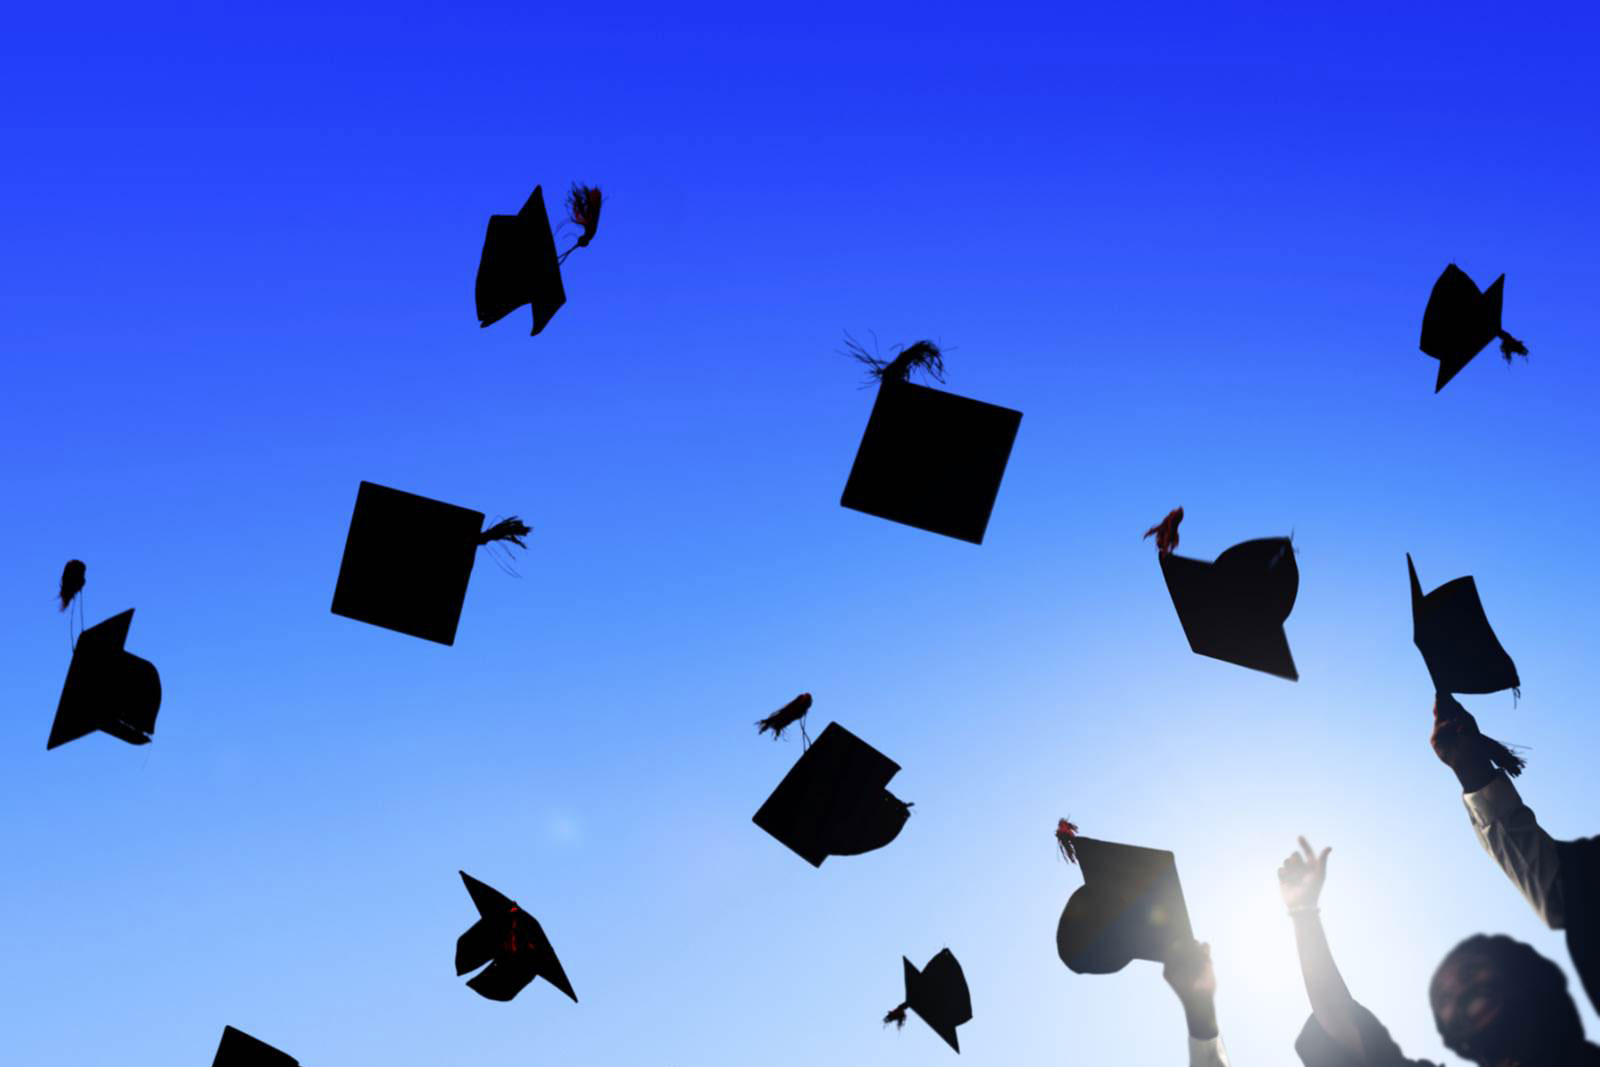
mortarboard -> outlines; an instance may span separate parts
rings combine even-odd
[[[540,185],[536,187],[517,216],[493,215],[489,220],[475,285],[476,312],[482,327],[487,327],[523,305],[531,305],[533,320],[532,336],[540,333],[566,300],[561,274],[561,265],[574,249],[588,246],[598,226],[602,201],[600,188],[574,183],[566,201],[569,219],[583,230],[573,246],[558,256]]]
[[[226,1025],[212,1067],[298,1067],[298,1061],[266,1043],[230,1026]]]
[[[83,631],[77,639],[47,745],[49,750],[99,730],[132,744],[141,745],[150,742],[161,701],[161,685],[158,671],[153,664],[124,650],[134,611],[130,609]]]
[[[1518,693],[1521,683],[1514,663],[1492,630],[1472,576],[1459,577],[1424,595],[1410,554],[1406,554],[1412,603],[1414,642],[1422,656],[1438,696],[1436,714],[1445,719],[1471,720],[1452,697],[1452,693],[1485,694],[1510,689]],[[1501,743],[1477,733],[1475,721],[1468,730],[1479,737],[1492,761],[1513,776],[1520,774],[1525,761]]]
[[[1069,899],[1056,928],[1058,955],[1070,969],[1079,974],[1103,974],[1117,972],[1133,959],[1164,962],[1173,943],[1194,941],[1173,853],[1077,836],[1072,839],[1085,882]]]
[[[453,644],[478,546],[506,540],[520,546],[529,528],[514,517],[483,530],[483,513],[363,481],[359,487],[331,609],[336,614],[450,646]]]
[[[933,957],[922,971],[918,971],[908,958],[903,957],[905,1001],[885,1016],[884,1023],[893,1022],[903,1027],[907,1009],[915,1013],[959,1054],[957,1027],[971,1020],[973,1016],[969,990],[960,964],[950,949],[945,948]]]
[[[489,1000],[509,1001],[537,977],[542,977],[576,1003],[577,998],[553,948],[537,920],[508,898],[462,871],[460,875],[481,917],[458,939],[455,958],[456,974],[461,975],[489,963],[487,967],[467,982],[468,986]]]
[[[1526,346],[1501,328],[1504,273],[1482,293],[1470,277],[1451,263],[1445,269],[1434,285],[1425,311],[1419,348],[1439,362],[1435,391],[1439,391],[1490,342],[1499,337],[1503,355],[1509,361],[1512,354],[1528,355]]]
[[[1291,680],[1299,679],[1282,625],[1295,604],[1299,576],[1291,540],[1282,537],[1251,540],[1231,547],[1211,563],[1171,553],[1177,542],[1177,521],[1181,521],[1182,509],[1176,509],[1166,520],[1145,535],[1157,537],[1160,564],[1170,595],[1193,652]]]
[[[940,350],[930,341],[918,341],[887,362],[870,355],[851,339],[848,353],[870,368],[871,377],[881,384],[840,503],[844,507],[972,543],[981,545],[1022,417],[1020,412],[906,381],[907,373],[920,368],[942,383],[943,366]]]
[[[859,855],[885,846],[896,838],[908,818],[910,805],[889,793],[886,788],[900,766],[835,722],[829,724],[814,743],[810,745],[753,817],[753,822],[815,867],[820,867],[827,856]]]
[[[1484,694],[1521,687],[1516,668],[1490,626],[1472,576],[1453,579],[1424,596],[1411,556],[1407,554],[1415,644],[1421,653],[1438,693]]]

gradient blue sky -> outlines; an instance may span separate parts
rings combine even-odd
[[[551,1064],[729,1067],[956,1062],[921,1023],[897,1034],[877,1022],[901,997],[899,959],[955,949],[973,987],[961,1063],[1180,1064],[1184,1021],[1154,965],[1076,978],[1055,957],[1054,923],[1080,876],[1056,857],[1050,830],[1067,813],[1092,835],[1176,849],[1196,932],[1214,944],[1222,1025],[1237,1066],[1283,1064],[1307,1009],[1273,871],[1301,832],[1335,847],[1323,912],[1349,983],[1414,1054],[1441,1058],[1424,991],[1438,958],[1470,932],[1507,931],[1567,964],[1565,953],[1475,845],[1450,775],[1428,752],[1430,685],[1411,641],[1404,552],[1414,552],[1426,587],[1474,573],[1525,694],[1469,699],[1488,731],[1532,748],[1523,791],[1557,835],[1600,832],[1592,687],[1596,431],[1596,16],[1580,5],[1351,5],[1287,15],[1281,5],[802,5],[89,5],[9,11],[0,41],[0,113],[9,160],[0,172],[4,649],[8,712],[0,724],[0,1004],[7,1064],[208,1064],[224,1023],[244,1028],[316,1067]],[[947,344],[950,388],[1026,412],[1009,471],[981,549],[837,507],[872,397],[838,351],[842,330]],[[534,523],[519,581],[480,561],[453,649],[361,625],[327,611],[352,503],[361,478]],[[816,694],[812,732],[835,718],[904,765],[892,789],[917,807],[892,848],[813,870],[748,822],[801,748],[757,738],[750,723],[804,689]],[[1296,685],[1190,655],[1142,530],[1181,503],[1185,552],[1207,557],[1246,538],[1294,532],[1303,579],[1288,632],[1303,679]],[[136,606],[130,649],[158,664],[167,690],[154,745],[137,750],[100,735],[45,753],[69,641],[50,599],[66,558],[87,560],[90,621]],[[579,178],[605,188],[601,235],[568,263],[569,305],[532,341],[523,314],[480,332],[471,289],[486,216]],[[457,867],[500,887],[544,920],[583,1003],[536,984],[509,1006],[480,1000],[450,972],[454,939],[473,918]],[[1437,397],[1415,337],[1430,283],[1451,258],[1484,284],[1506,271],[1506,324],[1533,352],[1510,370],[1487,352]]]

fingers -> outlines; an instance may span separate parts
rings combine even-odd
[[[1319,877],[1325,877],[1326,873],[1328,859],[1331,852],[1331,845],[1323,849],[1318,858],[1317,862],[1317,866]]]
[[[1298,841],[1304,858],[1304,862],[1314,870],[1317,864],[1315,852],[1312,847],[1304,836],[1299,836]]]

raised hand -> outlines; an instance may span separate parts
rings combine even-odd
[[[1184,1008],[1190,1035],[1200,1040],[1208,1040],[1217,1036],[1217,1029],[1214,996],[1217,984],[1211,961],[1209,944],[1190,941],[1176,943],[1170,948],[1163,966],[1163,977],[1179,998]]]
[[[1494,763],[1490,755],[1490,748],[1481,734],[1475,719],[1464,707],[1451,696],[1442,694],[1436,697],[1430,744],[1437,757],[1453,771],[1466,792],[1473,792],[1487,784],[1494,776]]]
[[[1326,876],[1327,862],[1332,847],[1324,848],[1319,856],[1312,848],[1307,839],[1302,836],[1298,838],[1300,851],[1291,854],[1279,869],[1278,876],[1281,894],[1286,905],[1291,913],[1315,910]]]

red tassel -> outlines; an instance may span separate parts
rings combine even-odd
[[[784,730],[797,721],[801,722],[801,728],[803,735],[805,730],[803,721],[813,701],[810,693],[802,693],[776,712],[757,722],[759,734],[772,731],[775,740],[781,737]]]
[[[1077,864],[1076,850],[1074,840],[1079,828],[1067,819],[1063,818],[1058,821],[1058,826],[1056,830],[1056,838],[1061,852],[1064,858],[1073,864]]]
[[[596,234],[602,206],[602,194],[600,188],[573,183],[567,198],[567,206],[571,221],[581,227],[582,232],[574,247],[586,247]]]
[[[1170,554],[1179,544],[1178,528],[1185,515],[1182,506],[1172,510],[1161,522],[1147,530],[1142,537],[1146,538],[1155,537],[1158,554],[1162,556]]]
[[[72,601],[84,587],[86,579],[86,566],[81,560],[70,560],[65,566],[61,576],[59,593],[60,609],[64,613]]]
[[[884,1026],[894,1022],[897,1028],[903,1028],[907,1018],[908,1003],[902,1003],[884,1016],[883,1020]]]

